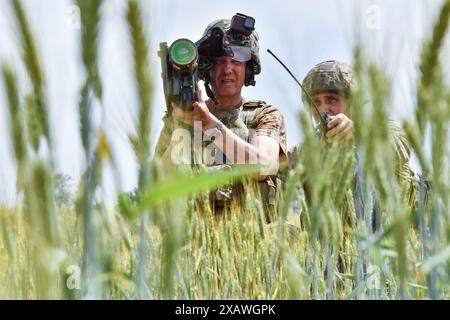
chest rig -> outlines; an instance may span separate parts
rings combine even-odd
[[[250,144],[258,124],[256,122],[258,117],[269,105],[263,101],[257,100],[250,100],[242,103],[240,107],[230,111],[212,112],[225,126],[242,139]],[[270,222],[276,211],[277,200],[281,194],[281,180],[276,176],[269,176],[263,181],[258,181],[262,201],[267,221]],[[240,183],[237,184],[224,186],[210,193],[210,201],[216,213],[221,211],[233,202],[243,203],[245,193],[244,186]],[[215,149],[215,161],[209,166],[209,170],[226,170],[232,168],[232,163],[219,149]],[[204,148],[214,148],[214,145],[209,141],[204,143]]]

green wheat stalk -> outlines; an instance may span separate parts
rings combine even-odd
[[[36,117],[37,130],[29,131],[33,135],[30,140],[34,149],[38,151],[39,145],[39,137],[43,135],[51,146],[51,140],[48,119],[48,113],[45,95],[45,78],[43,68],[39,56],[38,50],[32,33],[31,28],[21,1],[19,0],[12,0],[12,6],[17,19],[22,38],[22,58],[33,87],[33,93],[29,101],[32,114]]]
[[[129,139],[136,155],[139,166],[139,178],[138,185],[140,194],[151,186],[152,180],[150,166],[150,157],[151,113],[151,101],[153,93],[153,87],[149,63],[148,43],[142,19],[142,11],[140,7],[140,2],[136,0],[128,0],[128,7],[127,18],[132,46],[134,61],[134,65],[135,81],[138,93],[139,101],[137,136],[130,136]],[[150,295],[145,286],[148,261],[146,244],[147,240],[146,227],[147,215],[141,217],[141,234],[140,246],[137,258],[137,263],[138,271],[136,275],[138,297],[147,299]]]
[[[99,285],[97,284],[101,268],[101,262],[99,258],[100,243],[98,241],[96,229],[96,225],[94,221],[94,193],[99,183],[101,174],[102,160],[100,155],[104,139],[99,136],[98,143],[98,148],[92,148],[94,143],[90,123],[91,109],[95,98],[102,100],[102,87],[98,67],[98,49],[97,44],[100,16],[101,0],[78,0],[77,3],[80,9],[81,15],[81,36],[82,58],[84,66],[87,72],[87,76],[83,87],[81,91],[81,98],[79,107],[80,119],[80,129],[82,144],[84,149],[86,162],[88,167],[84,175],[84,187],[78,208],[83,218],[84,244],[83,275],[83,282],[85,286],[83,289],[83,295],[89,297],[97,297],[101,294]]]
[[[4,64],[2,71],[7,93],[12,136],[15,158],[18,166],[17,173],[17,190],[21,190],[24,185],[25,174],[27,159],[27,145],[26,141],[24,120],[22,116],[22,109],[20,104],[18,87],[17,84],[17,78],[13,70],[8,66]]]
[[[444,44],[445,37],[447,32],[450,20],[450,1],[446,0],[443,5],[440,11],[440,14],[433,28],[432,39],[425,40],[422,48],[420,68],[421,76],[420,83],[418,89],[418,106],[416,112],[416,120],[421,133],[423,134],[425,129],[425,124],[431,111],[431,107],[429,102],[433,100],[433,96],[436,92],[433,88],[437,77],[441,77],[441,67],[439,59],[439,55]]]

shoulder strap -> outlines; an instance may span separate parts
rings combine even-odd
[[[254,122],[257,117],[266,107],[271,106],[264,101],[260,100],[249,100],[244,103],[240,117],[246,126],[247,128],[251,128],[254,126]]]

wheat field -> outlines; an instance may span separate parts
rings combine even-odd
[[[257,171],[254,167],[210,174],[197,167],[190,175],[183,171],[167,174],[162,162],[154,158],[150,140],[154,79],[140,1],[127,1],[127,32],[129,36],[139,114],[135,133],[128,135],[139,169],[138,186],[134,193],[120,193],[113,208],[107,205],[95,195],[103,179],[102,168],[113,163],[111,143],[103,130],[93,130],[90,111],[96,99],[101,101],[104,87],[99,71],[97,42],[102,0],[77,0],[82,15],[80,47],[85,77],[78,99],[79,127],[83,154],[87,165],[70,206],[61,191],[64,177],[58,174],[54,161],[38,153],[44,143],[51,152],[53,147],[47,100],[46,71],[27,14],[20,0],[11,0],[21,40],[22,62],[31,85],[28,93],[19,87],[17,67],[2,61],[2,81],[7,99],[1,103],[9,116],[11,138],[17,170],[17,194],[21,195],[17,206],[0,206],[0,299],[382,299],[450,299],[450,178],[449,155],[450,88],[445,80],[441,52],[447,37],[450,18],[450,1],[445,1],[429,38],[422,41],[414,120],[401,123],[420,165],[422,176],[418,181],[415,205],[408,203],[408,189],[396,180],[395,152],[388,140],[388,95],[392,85],[378,66],[364,56],[362,47],[354,47],[355,73],[360,85],[354,93],[353,103],[366,105],[353,115],[356,126],[356,158],[335,146],[324,148],[313,132],[308,115],[303,112],[299,118],[304,137],[298,161],[286,170],[284,197],[278,208],[277,223],[266,225],[260,199],[252,181]],[[216,219],[206,205],[208,190],[238,179],[246,186],[246,201],[242,207],[234,208],[221,219]],[[352,191],[354,168],[359,169],[361,183],[355,195]],[[310,201],[306,201],[301,186],[304,182],[310,186]],[[374,229],[372,213],[380,219],[380,226]],[[431,185],[431,191],[426,195],[425,180]],[[295,201],[301,214],[292,210]],[[364,199],[361,206],[356,205],[358,199]],[[424,146],[429,143],[431,153]]]

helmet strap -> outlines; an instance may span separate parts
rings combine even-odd
[[[252,60],[248,61],[247,61],[246,65],[245,82],[245,86],[254,86],[256,82],[255,80],[254,67],[254,61]]]
[[[217,104],[218,102],[216,97],[210,85],[209,81],[209,77],[205,79],[204,84],[207,96],[212,100],[213,100],[213,102]]]

